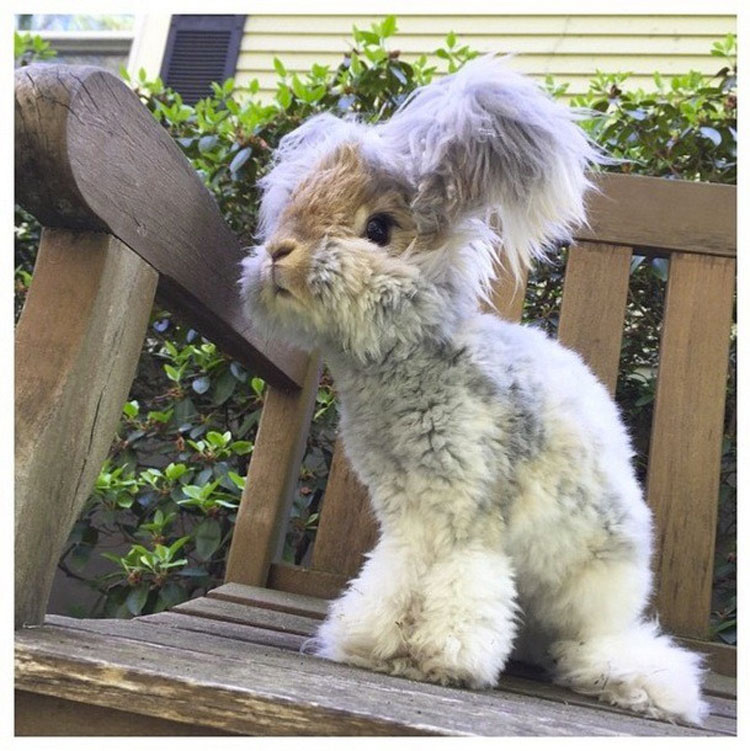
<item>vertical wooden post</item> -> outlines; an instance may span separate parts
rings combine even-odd
[[[627,300],[632,249],[624,246],[581,242],[571,245],[566,268],[558,334],[559,341],[564,345],[578,352],[613,396],[616,389]]]
[[[735,259],[684,253],[672,253],[670,260],[647,479],[648,499],[654,511],[658,536],[656,568],[658,582],[657,607],[661,620],[668,629],[677,635],[698,638],[707,638],[711,601],[729,343],[735,276]]]
[[[44,229],[32,283],[16,333],[15,384],[16,399],[15,538],[15,627],[42,623],[57,562],[72,527],[82,509],[110,447],[135,372],[157,284],[157,273],[128,247],[109,234]]]
[[[305,449],[320,377],[320,358],[314,354],[309,360],[302,390],[287,391],[269,386],[236,522],[227,563],[225,581],[257,586],[266,586],[271,563],[281,552],[284,536],[284,526],[290,514],[294,488]]]

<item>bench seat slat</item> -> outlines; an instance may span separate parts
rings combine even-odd
[[[698,729],[631,716],[602,707],[577,706],[575,710],[560,701],[501,691],[470,692],[391,677],[247,642],[239,646],[231,639],[135,621],[83,621],[59,618],[57,624],[17,633],[17,687],[105,706],[128,706],[132,711],[147,713],[159,701],[165,718],[185,722],[195,720],[195,705],[201,705],[201,721],[210,727],[249,734],[341,734],[560,735],[731,735],[732,728]]]

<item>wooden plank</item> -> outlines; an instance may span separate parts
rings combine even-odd
[[[704,686],[706,693],[716,696],[737,700],[737,681],[736,677],[712,671],[706,675]]]
[[[519,322],[522,316],[528,277],[528,270],[524,268],[520,271],[521,277],[517,282],[510,273],[501,269],[493,286],[491,299],[492,305],[482,304],[483,312],[492,312],[509,321]]]
[[[578,352],[613,396],[616,388],[627,297],[632,249],[628,247],[580,243],[575,243],[570,248],[565,273],[563,295],[558,332],[558,338],[562,344]]]
[[[378,527],[370,506],[368,492],[355,475],[345,455],[342,443],[338,439],[334,450],[312,555],[312,568],[346,576],[350,578],[356,575],[364,562],[364,555],[372,549],[378,537]]]
[[[670,260],[648,469],[647,494],[655,515],[658,540],[655,565],[658,581],[657,608],[666,629],[680,636],[703,638],[707,637],[711,596],[729,341],[736,265],[732,259],[674,253]]]
[[[139,618],[140,621],[179,628],[241,641],[281,648],[298,652],[305,641],[304,637],[235,623],[169,612]],[[603,706],[596,698],[585,696],[555,685],[539,669],[511,661],[501,677],[498,690],[562,702],[569,706],[586,706],[599,708]],[[706,720],[705,728],[731,733],[736,731],[736,681],[734,682],[735,696],[726,696],[726,686],[719,693],[715,690],[717,676],[710,672],[706,677],[706,699],[710,706],[711,716]],[[631,715],[636,714],[620,708],[605,705],[608,711]],[[47,623],[64,625],[64,621],[58,617],[49,617]],[[92,629],[102,633],[109,631],[109,626]],[[96,625],[102,621],[92,621]]]
[[[182,603],[173,608],[172,612],[187,614],[202,617],[260,627],[309,637],[313,635],[320,624],[320,620],[280,611],[272,611],[265,608],[247,606],[234,602],[202,597]]]
[[[328,603],[325,599],[298,594],[292,595],[288,593],[267,588],[250,586],[233,583],[228,583],[208,592],[207,597],[260,607],[313,618],[323,618],[327,615]]]
[[[320,358],[311,354],[306,367],[302,389],[292,392],[269,387],[266,394],[258,431],[237,516],[225,574],[225,581],[262,586],[266,584],[270,565],[274,559],[281,556],[286,525],[291,509],[295,484],[298,478],[316,398],[320,372]]]
[[[188,647],[191,643],[176,635],[166,639],[161,632],[151,633],[146,626],[150,624],[164,625],[204,634],[208,638],[201,642],[200,649],[218,657],[234,657],[243,653],[244,645],[233,646],[225,641],[216,641],[214,637],[258,643],[283,649],[298,651],[299,647],[288,642],[290,635],[213,619],[190,616],[169,612],[139,618],[129,622],[97,619],[76,620],[60,616],[48,616],[48,624],[101,634],[106,634],[173,646]],[[512,661],[502,676],[497,690],[559,702],[571,707],[585,706],[631,716],[640,717],[635,713],[598,702],[597,698],[584,696],[552,684],[541,669],[521,663]],[[707,698],[713,715],[707,720],[705,728],[733,734],[736,730],[736,700],[722,698],[709,694]],[[274,651],[259,658],[272,664]],[[262,634],[262,642],[255,641],[258,633]]]
[[[269,588],[291,593],[295,593],[328,599],[332,599],[339,596],[350,579],[345,575],[311,569],[284,563],[275,563],[270,566],[268,584]]]
[[[156,289],[157,273],[120,241],[103,233],[43,230],[33,281],[16,331],[15,356],[15,625],[42,623],[58,559],[72,527],[88,497],[110,447],[136,368]]]
[[[38,737],[61,736],[75,737],[114,736],[222,736],[235,735],[217,728],[208,728],[192,723],[177,722],[135,713],[112,707],[104,707],[72,701],[60,697],[37,694],[25,691],[15,691],[15,736],[34,736]]]
[[[159,293],[166,306],[177,312],[224,350],[271,383],[288,388],[301,385],[307,357],[256,333],[244,314],[237,283],[243,248],[223,219],[216,203],[167,131],[157,123],[132,90],[116,76],[98,67],[36,64],[15,71],[15,169],[16,200],[47,226],[108,231],[123,241],[159,272]],[[106,170],[101,168],[101,155],[107,154]]]
[[[716,673],[729,678],[735,677],[737,673],[737,648],[717,641],[707,641],[704,639],[693,639],[682,637],[678,639],[683,645],[690,649],[701,653],[706,656],[706,666]],[[736,694],[736,684],[735,686],[735,696]]]
[[[736,186],[608,173],[593,176],[598,191],[591,191],[587,197],[587,225],[576,230],[574,234],[578,240],[587,240],[627,246],[677,250],[681,252],[727,256],[736,256]]]
[[[304,643],[309,637],[234,622],[216,620],[199,616],[169,611],[159,613],[141,617],[137,619],[147,624],[155,624],[176,629],[212,634],[239,642],[246,642],[296,652],[300,652]],[[54,625],[61,625],[52,617],[48,616],[46,623]],[[242,649],[242,645],[236,645],[238,650]]]
[[[720,733],[608,712],[604,709],[577,707],[575,711],[558,702],[494,691],[470,692],[400,679],[287,652],[246,644],[240,655],[230,640],[140,624],[131,624],[148,632],[149,641],[48,626],[16,634],[16,674],[17,688],[105,706],[127,706],[134,712],[155,713],[170,720],[194,722],[196,706],[200,706],[201,722],[224,730],[249,734],[312,734],[569,735],[715,735]],[[209,656],[206,651],[208,640],[224,646],[225,654]],[[168,646],[179,635],[181,646]]]

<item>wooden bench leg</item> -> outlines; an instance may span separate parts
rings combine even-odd
[[[314,353],[308,361],[303,388],[295,391],[285,391],[269,385],[233,535],[224,581],[266,587],[271,563],[282,555],[286,521],[289,517],[294,491],[305,449],[320,377],[320,358]]]
[[[90,493],[111,444],[135,372],[155,293],[158,274],[127,246],[108,234],[44,229],[33,280],[16,333],[15,380],[16,411],[15,526],[15,627],[43,622],[55,568],[70,531]]]

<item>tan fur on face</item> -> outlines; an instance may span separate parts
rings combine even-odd
[[[408,207],[407,198],[394,182],[374,173],[364,160],[358,148],[352,144],[343,144],[314,171],[310,177],[297,187],[280,217],[279,229],[269,245],[282,239],[292,239],[310,254],[323,239],[363,237],[368,217],[378,213],[387,213],[394,218],[398,226],[393,226],[388,251],[393,254],[401,254],[415,238],[416,232]]]

